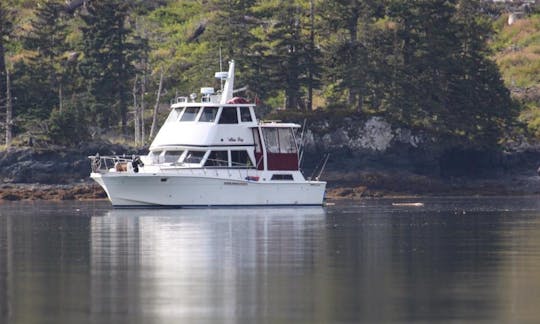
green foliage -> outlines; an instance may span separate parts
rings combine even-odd
[[[10,7],[0,3],[1,44],[7,44],[10,63],[13,69],[13,89],[17,131],[23,132],[44,120],[49,120],[55,142],[62,142],[62,136],[70,136],[70,125],[86,125],[99,135],[120,129],[124,135],[133,117],[129,112],[133,92],[146,103],[154,101],[160,71],[164,71],[164,100],[198,91],[200,86],[220,87],[220,83],[211,77],[219,68],[220,49],[224,62],[234,59],[237,64],[236,86],[249,88],[241,95],[262,100],[264,108],[286,108],[289,113],[311,109],[315,100],[326,112],[317,112],[317,117],[334,121],[350,116],[360,119],[376,114],[397,125],[422,130],[444,141],[446,145],[494,146],[505,131],[514,125],[519,107],[511,98],[499,71],[500,66],[507,86],[529,88],[539,84],[539,18],[535,15],[529,23],[507,28],[503,19],[493,22],[493,7],[478,0],[388,0],[382,1],[324,0],[171,0],[149,1],[95,0],[87,2],[86,8],[68,16],[63,12],[64,0],[21,1],[9,0]],[[533,99],[524,96],[518,98],[527,108],[521,119],[529,121],[533,131],[540,129]],[[491,48],[505,53],[496,56],[497,66],[492,59]],[[501,31],[494,37],[493,26]]]
[[[506,85],[512,90],[513,97],[517,99],[524,107],[520,114],[519,119],[527,124],[527,128],[536,138],[540,138],[540,42],[540,14],[535,14],[528,17],[518,20],[511,27],[507,23],[507,16],[503,16],[495,25],[498,32],[496,36],[492,41],[491,47],[498,51],[495,57]]]
[[[75,146],[89,139],[89,130],[85,118],[84,112],[80,111],[79,106],[68,106],[62,111],[56,109],[52,112],[48,121],[48,135],[52,143],[67,146]]]

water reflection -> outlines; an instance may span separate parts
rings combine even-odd
[[[540,302],[540,216],[537,199],[524,198],[513,201],[509,199],[486,200],[470,199],[427,199],[423,208],[395,208],[388,199],[367,200],[359,204],[327,208],[168,210],[109,210],[108,204],[7,204],[0,207],[0,323],[145,323],[286,322],[309,323],[358,322],[432,322],[436,321],[479,322],[537,322],[540,318],[537,306]]]
[[[314,231],[324,224],[325,211],[321,208],[284,209],[253,209],[142,211],[115,210],[107,213],[105,217],[92,217],[92,277],[104,276],[97,287],[92,288],[100,294],[93,296],[98,300],[116,292],[136,299],[125,304],[137,304],[143,312],[142,316],[160,322],[167,322],[180,318],[190,321],[204,319],[213,322],[229,319],[234,322],[240,317],[259,316],[257,306],[265,304],[272,310],[272,302],[287,305],[286,298],[296,277],[304,275],[305,263],[313,263],[315,250],[307,237],[314,237]],[[131,269],[129,278],[122,272],[110,271],[115,269]],[[275,290],[277,294],[268,295],[267,289]],[[127,285],[121,285],[124,279]],[[108,309],[100,310],[109,313]]]

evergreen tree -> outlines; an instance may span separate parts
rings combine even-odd
[[[419,127],[434,133],[443,138],[450,145],[496,145],[502,129],[515,117],[515,106],[502,82],[496,66],[488,57],[486,42],[491,32],[490,24],[485,24],[477,1],[465,1],[427,0],[411,2],[402,0],[393,0],[389,8],[389,16],[396,24],[395,31],[394,53],[399,58],[394,60],[394,82],[386,96],[387,112],[392,118],[413,127]]]
[[[369,86],[370,78],[373,78],[373,55],[379,51],[378,44],[372,43],[374,32],[373,22],[384,14],[384,8],[381,1],[337,0],[323,1],[321,9],[322,24],[324,32],[325,64],[325,78],[330,88],[336,93],[330,94],[331,101],[340,101],[342,96],[338,92],[345,92],[347,106],[361,111],[363,102],[370,93]]]
[[[264,85],[260,83],[260,76],[255,74],[258,72],[256,67],[260,62],[260,57],[253,52],[252,45],[258,40],[250,32],[256,23],[251,11],[255,1],[253,0],[213,0],[208,7],[210,20],[208,22],[208,27],[203,39],[208,42],[214,57],[221,51],[223,62],[227,62],[234,59],[236,63],[237,73],[237,80],[236,84],[248,86],[249,92],[260,93]],[[222,69],[226,69],[225,65]]]
[[[255,45],[264,58],[264,69],[275,90],[282,90],[285,94],[284,109],[306,109],[306,104],[302,99],[305,94],[306,87],[312,81],[307,78],[308,73],[316,74],[316,66],[313,59],[314,49],[310,46],[309,23],[306,19],[309,8],[306,3],[299,1],[289,1],[276,0],[272,1],[259,1],[253,10],[258,19],[264,22],[263,27],[254,31],[259,38],[259,42]]]
[[[13,17],[13,12],[9,8],[9,3],[2,1],[0,4],[0,107],[4,107],[6,99],[6,81],[7,71],[6,66],[7,44],[10,36],[13,30],[13,23],[12,25]]]
[[[129,82],[134,73],[131,58],[136,57],[137,46],[132,43],[128,43],[127,38],[132,31],[126,27],[127,5],[124,1],[116,0],[109,1],[103,0],[95,0],[87,4],[87,12],[81,16],[85,26],[81,28],[83,35],[83,46],[84,58],[80,65],[80,71],[86,79],[87,87],[91,102],[91,112],[99,127],[106,129],[121,121],[122,133],[126,134],[127,118],[127,104],[130,93]]]
[[[32,94],[40,99],[39,103],[35,101],[26,102],[25,105],[31,114],[35,114],[37,118],[47,118],[53,108],[61,106],[62,89],[62,85],[65,73],[63,65],[67,48],[66,40],[68,32],[67,29],[67,17],[65,14],[63,4],[57,0],[47,0],[38,4],[35,16],[31,21],[31,28],[28,34],[23,39],[24,48],[33,53],[30,57],[28,64],[28,72],[31,73],[31,81],[33,85],[25,84],[28,86],[33,86],[34,90]],[[18,81],[20,88],[22,82]]]

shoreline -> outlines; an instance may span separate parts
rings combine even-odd
[[[391,198],[404,198],[446,196],[523,196],[540,194],[540,177],[527,175],[523,176],[515,176],[509,177],[482,179],[454,179],[443,181],[427,177],[419,181],[418,176],[413,179],[401,178],[397,182],[377,181],[372,182],[369,186],[355,183],[359,180],[353,182],[340,179],[328,179],[328,184],[325,196],[325,201],[355,200],[384,197]],[[106,200],[107,196],[104,190],[96,183],[88,181],[66,184],[14,183],[5,183],[0,186],[0,201],[67,200]]]

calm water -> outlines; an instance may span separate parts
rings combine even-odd
[[[176,210],[112,210],[107,202],[67,203],[5,203],[0,205],[0,323],[380,323],[425,322],[540,323],[540,197],[508,198],[458,198],[401,200],[379,199],[322,208]],[[392,206],[393,202],[423,201],[424,207]]]

